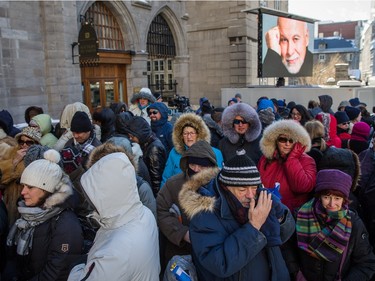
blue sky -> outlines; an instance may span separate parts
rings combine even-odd
[[[289,0],[289,13],[324,21],[330,20],[335,21],[360,20],[370,19],[370,4],[371,0]]]

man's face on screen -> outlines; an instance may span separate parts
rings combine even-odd
[[[309,35],[306,22],[305,22],[279,17],[278,23],[280,34],[280,38],[281,56],[282,62],[291,74],[297,74],[300,70],[303,64],[306,54],[306,48],[309,42]]]

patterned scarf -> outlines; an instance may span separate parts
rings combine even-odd
[[[80,165],[85,165],[84,161],[85,159],[95,147],[92,144],[96,136],[95,132],[92,132],[87,140],[82,144],[78,143],[75,139],[73,139],[74,143],[74,146],[70,146],[63,149],[62,149],[61,153],[63,162],[64,171],[69,174],[76,170]]]
[[[54,207],[50,209],[45,210],[38,207],[26,207],[23,200],[19,204],[18,210],[22,217],[16,221],[10,230],[7,239],[7,246],[17,245],[17,254],[24,256],[29,254],[29,250],[31,250],[32,246],[33,236],[35,227],[39,225],[60,213],[63,209],[58,207]]]
[[[298,247],[310,254],[312,256],[316,258],[325,260],[329,262],[337,261],[342,255],[348,243],[352,229],[351,217],[349,214],[347,207],[346,208],[336,212],[327,212],[320,202],[320,200],[312,199],[301,207],[298,213],[297,218],[296,226],[298,243]]]

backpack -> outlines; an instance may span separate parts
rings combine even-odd
[[[198,281],[197,273],[196,272],[195,265],[193,264],[191,255],[187,255],[179,256],[181,255],[176,255],[171,258],[166,267],[164,274],[163,281],[176,281],[183,280]],[[179,271],[183,270],[188,276],[185,275],[185,279],[182,279],[178,278],[175,274],[177,268]]]

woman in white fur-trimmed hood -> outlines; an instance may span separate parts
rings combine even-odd
[[[260,142],[260,147],[263,154],[258,164],[258,168],[265,188],[273,188],[278,181],[280,185],[281,200],[292,212],[301,206],[310,199],[310,194],[314,187],[316,179],[316,165],[314,159],[306,154],[311,148],[311,140],[305,128],[297,122],[293,120],[282,120],[269,125],[264,131],[263,136]]]

